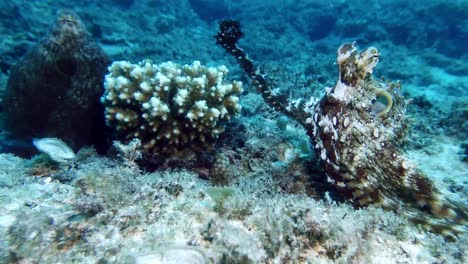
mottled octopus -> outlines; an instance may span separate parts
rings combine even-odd
[[[374,46],[360,52],[353,43],[346,43],[339,47],[337,57],[337,64],[339,68],[339,77],[335,86],[327,89],[326,94],[321,98],[302,99],[290,102],[284,95],[273,92],[264,76],[248,57],[246,53],[237,46],[237,41],[243,36],[239,22],[231,20],[222,20],[220,24],[220,30],[216,36],[217,43],[233,56],[252,80],[253,84],[268,104],[277,110],[297,120],[307,131],[322,162],[327,179],[342,196],[351,200],[356,207],[361,207],[376,204],[386,209],[397,211],[407,216],[414,222],[434,232],[442,234],[451,239],[460,232],[466,232],[468,215],[466,209],[443,198],[428,178],[403,154],[403,145],[407,135],[408,123],[405,115],[407,103],[400,93],[400,84],[377,81],[372,78],[372,72],[378,63],[380,56],[379,52]]]

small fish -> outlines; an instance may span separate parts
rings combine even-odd
[[[59,163],[66,163],[69,161],[74,159],[76,155],[70,147],[65,143],[61,140],[57,138],[44,138],[40,139],[33,139],[33,143],[36,148],[42,152],[46,154],[53,160]]]

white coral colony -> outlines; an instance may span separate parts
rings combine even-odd
[[[227,75],[228,70],[225,66],[211,67],[202,66],[199,61],[195,61],[191,64],[181,65],[171,62],[154,64],[146,60],[136,64],[125,61],[114,62],[109,68],[109,73],[105,78],[105,92],[100,101],[106,105],[105,116],[107,125],[115,129],[124,140],[139,139],[146,153],[157,153],[174,154],[196,149],[207,150],[223,131],[225,123],[240,112],[239,96],[242,91],[242,83],[237,81],[229,82],[223,78]]]
[[[43,138],[41,139],[33,139],[33,143],[38,150],[46,154],[53,160],[59,163],[66,163],[71,160],[75,159],[75,154],[71,148],[65,143],[61,140],[57,138]]]

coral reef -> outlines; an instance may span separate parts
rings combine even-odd
[[[105,141],[103,137],[105,125],[102,116],[102,107],[99,103],[99,98],[103,90],[102,79],[109,61],[101,49],[91,39],[78,16],[71,11],[61,10],[58,15],[49,34],[11,68],[4,100],[6,117],[6,128],[12,133],[14,138],[24,139],[31,142],[32,138],[59,137],[76,150],[83,146],[94,144],[98,149],[102,149]]]
[[[105,78],[105,93],[100,100],[106,105],[105,114],[107,124],[116,130],[126,141],[138,137],[147,154],[179,154],[192,150],[205,150],[210,147],[224,130],[224,122],[229,120],[241,110],[238,96],[242,91],[242,83],[237,81],[228,84],[224,79],[229,70],[225,66],[213,67],[204,67],[197,60],[189,65],[180,65],[168,62],[157,65],[147,61],[143,61],[137,64],[121,61],[112,64],[109,68],[110,73]]]
[[[339,69],[339,78],[334,88],[327,88],[327,94],[320,99],[312,97],[308,100],[303,99],[291,101],[271,88],[259,68],[255,66],[242,49],[238,48],[237,41],[243,36],[239,22],[231,20],[222,20],[219,25],[220,29],[216,37],[217,43],[234,56],[268,104],[274,108],[296,119],[307,131],[322,161],[328,181],[332,183],[341,195],[351,200],[357,207],[378,204],[387,209],[397,210],[410,217],[413,221],[448,237],[466,231],[468,216],[465,209],[445,200],[441,197],[431,181],[409,160],[403,155],[402,146],[406,138],[407,124],[405,115],[406,103],[400,94],[398,84],[374,81],[371,73],[381,57],[377,48],[371,47],[361,52],[352,43],[344,44],[338,49],[337,62]],[[399,209],[404,203],[404,210]]]
[[[19,148],[32,149],[31,140],[12,140],[3,125],[4,113],[3,96],[13,64],[41,41],[60,8],[69,8],[78,13],[93,39],[113,61],[125,60],[136,62],[144,58],[189,64],[195,59],[214,65],[226,65],[233,80],[243,81],[245,92],[241,98],[242,111],[225,128],[212,151],[175,158],[164,156],[156,171],[149,173],[143,170],[142,147],[138,139],[116,141],[106,156],[100,156],[91,148],[82,148],[77,154],[73,166],[60,166],[42,154],[28,160],[0,153],[0,263],[101,263],[184,262],[186,257],[212,263],[468,263],[468,233],[460,234],[455,242],[444,241],[441,235],[427,232],[408,222],[406,217],[372,205],[356,209],[349,203],[341,203],[331,183],[326,182],[321,151],[316,153],[311,138],[297,120],[272,109],[248,82],[249,78],[224,50],[213,46],[214,19],[228,13],[241,21],[245,35],[240,42],[262,70],[273,95],[284,94],[286,98],[322,98],[327,91],[322,87],[335,87],[337,77],[336,50],[341,43],[355,40],[362,46],[378,46],[383,58],[373,72],[375,80],[400,80],[405,85],[394,91],[414,100],[406,106],[408,143],[399,148],[439,189],[443,197],[468,206],[468,146],[467,141],[468,43],[468,0],[409,1],[405,0],[265,1],[198,0],[194,1],[116,0],[90,1],[51,0],[29,1],[0,1],[0,148],[0,152],[18,152]],[[381,120],[390,117],[399,101],[390,90],[380,90],[372,104],[372,113],[382,113]],[[402,203],[397,212],[405,213],[408,208]],[[213,188],[214,183],[225,188]]]

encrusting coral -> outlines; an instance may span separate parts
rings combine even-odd
[[[199,60],[184,66],[171,62],[167,62],[157,65],[147,61],[143,61],[135,65],[125,61],[119,61],[112,64],[109,68],[109,73],[105,79],[105,93],[100,100],[106,105],[105,114],[107,125],[115,129],[126,140],[139,139],[147,154],[179,154],[184,153],[188,150],[205,150],[210,147],[224,130],[224,122],[229,120],[239,112],[241,108],[238,96],[242,91],[242,83],[237,81],[227,83],[224,79],[229,70],[224,66],[214,67],[201,66]]]
[[[324,97],[290,101],[284,96],[273,91],[259,69],[253,64],[244,51],[236,45],[242,34],[238,21],[224,20],[220,22],[220,31],[216,37],[217,43],[233,56],[252,80],[257,89],[269,105],[295,119],[306,129],[322,161],[327,178],[342,196],[349,199],[358,207],[377,204],[384,208],[401,212],[415,222],[435,232],[443,234],[451,238],[458,233],[465,232],[468,216],[465,209],[444,199],[426,176],[409,160],[405,157],[402,149],[407,133],[406,102],[399,92],[399,84],[380,82],[372,79],[372,72],[380,57],[379,51],[374,46],[360,52],[353,43],[343,44],[338,50],[337,62],[339,69],[339,78],[334,88],[328,88]]]

